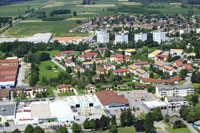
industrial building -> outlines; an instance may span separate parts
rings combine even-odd
[[[36,33],[38,34],[34,34],[32,37],[28,37],[20,38],[17,40],[20,42],[25,42],[40,43],[49,43],[52,37],[52,33]]]
[[[153,41],[159,43],[157,44],[161,44],[161,43],[166,41],[166,37],[165,32],[157,31],[159,32],[153,32]]]
[[[97,37],[97,43],[108,43],[109,41],[109,33],[106,32],[108,31],[96,31]]]
[[[115,34],[115,44],[120,43],[124,43],[128,44],[128,35],[123,33],[119,33],[121,34]]]
[[[134,39],[137,44],[138,41],[142,41],[143,42],[147,40],[147,34],[145,33],[138,33],[140,34],[135,34]]]
[[[16,85],[17,73],[18,75],[19,60],[17,59],[6,59],[4,60],[0,60],[0,88],[14,88]]]

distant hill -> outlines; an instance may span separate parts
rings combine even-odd
[[[9,5],[15,2],[20,2],[29,1],[33,1],[31,0],[0,0],[0,6]]]
[[[154,2],[161,2],[174,3],[176,2],[188,4],[200,4],[200,0],[129,0],[129,2],[140,2],[144,4],[148,4]]]

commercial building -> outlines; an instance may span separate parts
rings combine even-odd
[[[135,34],[134,39],[137,44],[138,41],[142,41],[143,42],[147,40],[147,34],[145,33],[138,33],[140,34]]]
[[[101,105],[97,97],[95,97],[97,96],[93,94],[89,94],[87,95],[82,95],[72,96],[66,97],[67,101],[69,104],[71,108],[83,108],[88,107],[99,106]]]
[[[101,103],[102,108],[106,109],[110,108],[121,107],[119,108],[124,107],[129,107],[129,103],[127,99],[123,96],[125,95],[119,95],[116,93],[111,91],[105,90],[104,91],[96,92],[96,96],[97,96]]]
[[[128,35],[123,33],[119,33],[121,34],[115,34],[115,44],[120,43],[124,43],[128,44]]]
[[[109,41],[109,33],[106,32],[108,31],[98,31],[96,32],[97,36],[97,43],[108,43]]]
[[[159,107],[159,108],[163,109],[167,109],[167,104],[165,102],[159,101],[146,101],[144,102],[143,103],[144,106],[147,110],[152,111],[154,109]]]
[[[160,32],[153,32],[153,41],[158,43],[161,44],[161,43],[166,41],[166,39],[165,32],[164,32],[158,31]]]
[[[0,112],[1,122],[4,122],[2,123],[7,122],[14,122],[15,119],[16,105],[17,104],[14,103],[10,104],[0,105]]]
[[[187,100],[183,97],[179,96],[168,96],[170,97],[165,97],[165,101],[168,105],[168,108],[171,108],[173,110],[174,109],[178,109],[183,105],[188,105],[188,104]]]
[[[156,95],[158,98],[172,96],[186,96],[193,95],[194,93],[194,87],[193,87],[189,85],[174,85],[168,86],[170,85],[166,86],[168,85],[160,85],[156,87]]]

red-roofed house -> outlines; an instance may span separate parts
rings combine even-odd
[[[182,68],[183,66],[183,62],[180,60],[176,60],[175,62],[175,66],[179,68]]]
[[[63,54],[59,53],[57,53],[55,57],[56,59],[60,61],[64,59],[65,58]]]
[[[149,63],[146,61],[135,61],[134,64],[137,68],[141,66],[149,67]]]
[[[128,68],[122,68],[118,69],[116,69],[115,68],[114,73],[121,76],[125,76],[128,72],[129,74],[129,72]]]
[[[121,107],[119,108],[125,107],[129,107],[129,102],[125,97],[124,95],[119,95],[116,93],[111,91],[103,90],[105,91],[100,91],[95,93],[97,97],[101,103],[102,104],[102,108],[106,109],[110,108]]]
[[[106,71],[106,69],[102,67],[98,66],[96,68],[96,73],[99,74],[104,74]]]
[[[150,84],[154,83],[155,84],[161,84],[162,82],[163,81],[159,79],[149,78],[142,78],[140,79],[141,83]]]
[[[62,92],[68,92],[73,91],[72,85],[60,84],[62,85],[58,85],[57,88],[57,92],[61,93]]]
[[[18,65],[19,63],[19,59],[3,59],[5,60],[0,60],[0,65]]]
[[[189,72],[193,71],[193,68],[191,64],[185,64],[185,68],[189,71],[191,71]]]
[[[73,50],[69,50],[71,51],[63,51],[61,52],[64,56],[73,55],[75,51]]]

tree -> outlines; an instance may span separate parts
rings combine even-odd
[[[152,114],[153,114],[154,121],[161,121],[163,118],[163,116],[160,108],[159,107],[154,109]]]
[[[116,125],[111,125],[110,132],[113,133],[117,133],[118,131]]]
[[[8,124],[10,123],[6,122],[3,124],[7,127],[10,125]]]
[[[29,125],[26,126],[24,133],[33,133],[34,131],[34,130],[33,126],[29,124]]]
[[[68,133],[68,131],[66,127],[62,126],[60,128],[59,126],[58,133]]]
[[[73,13],[73,16],[77,16],[77,12],[75,10]]]
[[[88,119],[86,119],[83,124],[84,129],[90,129],[90,121],[89,123]]]
[[[100,124],[101,122],[100,126],[101,124],[101,129],[104,131],[107,127],[107,119],[105,115],[102,115],[100,119]]]
[[[96,62],[94,60],[93,65],[93,69],[95,72],[96,68]]]
[[[71,128],[73,132],[77,133],[81,131],[81,126],[79,124],[75,123],[74,122]]]
[[[191,98],[192,103],[195,105],[198,101],[198,95],[192,95]]]
[[[152,133],[153,132],[155,128],[154,127],[153,115],[150,111],[146,116],[146,117],[144,125],[146,133]]]
[[[111,122],[112,125],[116,125],[117,124],[116,121],[116,116],[114,115],[112,115]]]
[[[126,125],[126,112],[122,112],[120,115],[120,122],[122,127],[125,127]]]
[[[186,79],[185,78],[187,74],[187,70],[186,69],[182,69],[180,72],[180,76],[182,79]]]
[[[97,130],[101,128],[101,123],[99,119],[96,119],[95,121],[96,125],[95,123],[96,127],[95,130]]]
[[[144,132],[145,131],[144,124],[144,119],[140,120],[137,120],[134,126],[137,132]]]
[[[18,130],[20,129],[16,129],[11,133],[20,133],[22,132]]]
[[[133,124],[134,116],[131,112],[130,108],[128,108],[126,112],[126,122],[127,120],[126,126],[132,126]]]
[[[191,78],[191,82],[193,83],[197,83],[197,79],[196,81],[197,77],[196,72],[193,72]]]
[[[109,49],[106,50],[104,55],[106,56],[104,57],[110,57],[111,53]]]
[[[44,128],[43,130],[40,126],[36,126],[34,129],[33,133],[45,133]]]
[[[94,130],[96,128],[96,124],[94,119],[91,119],[90,122],[90,128]]]

